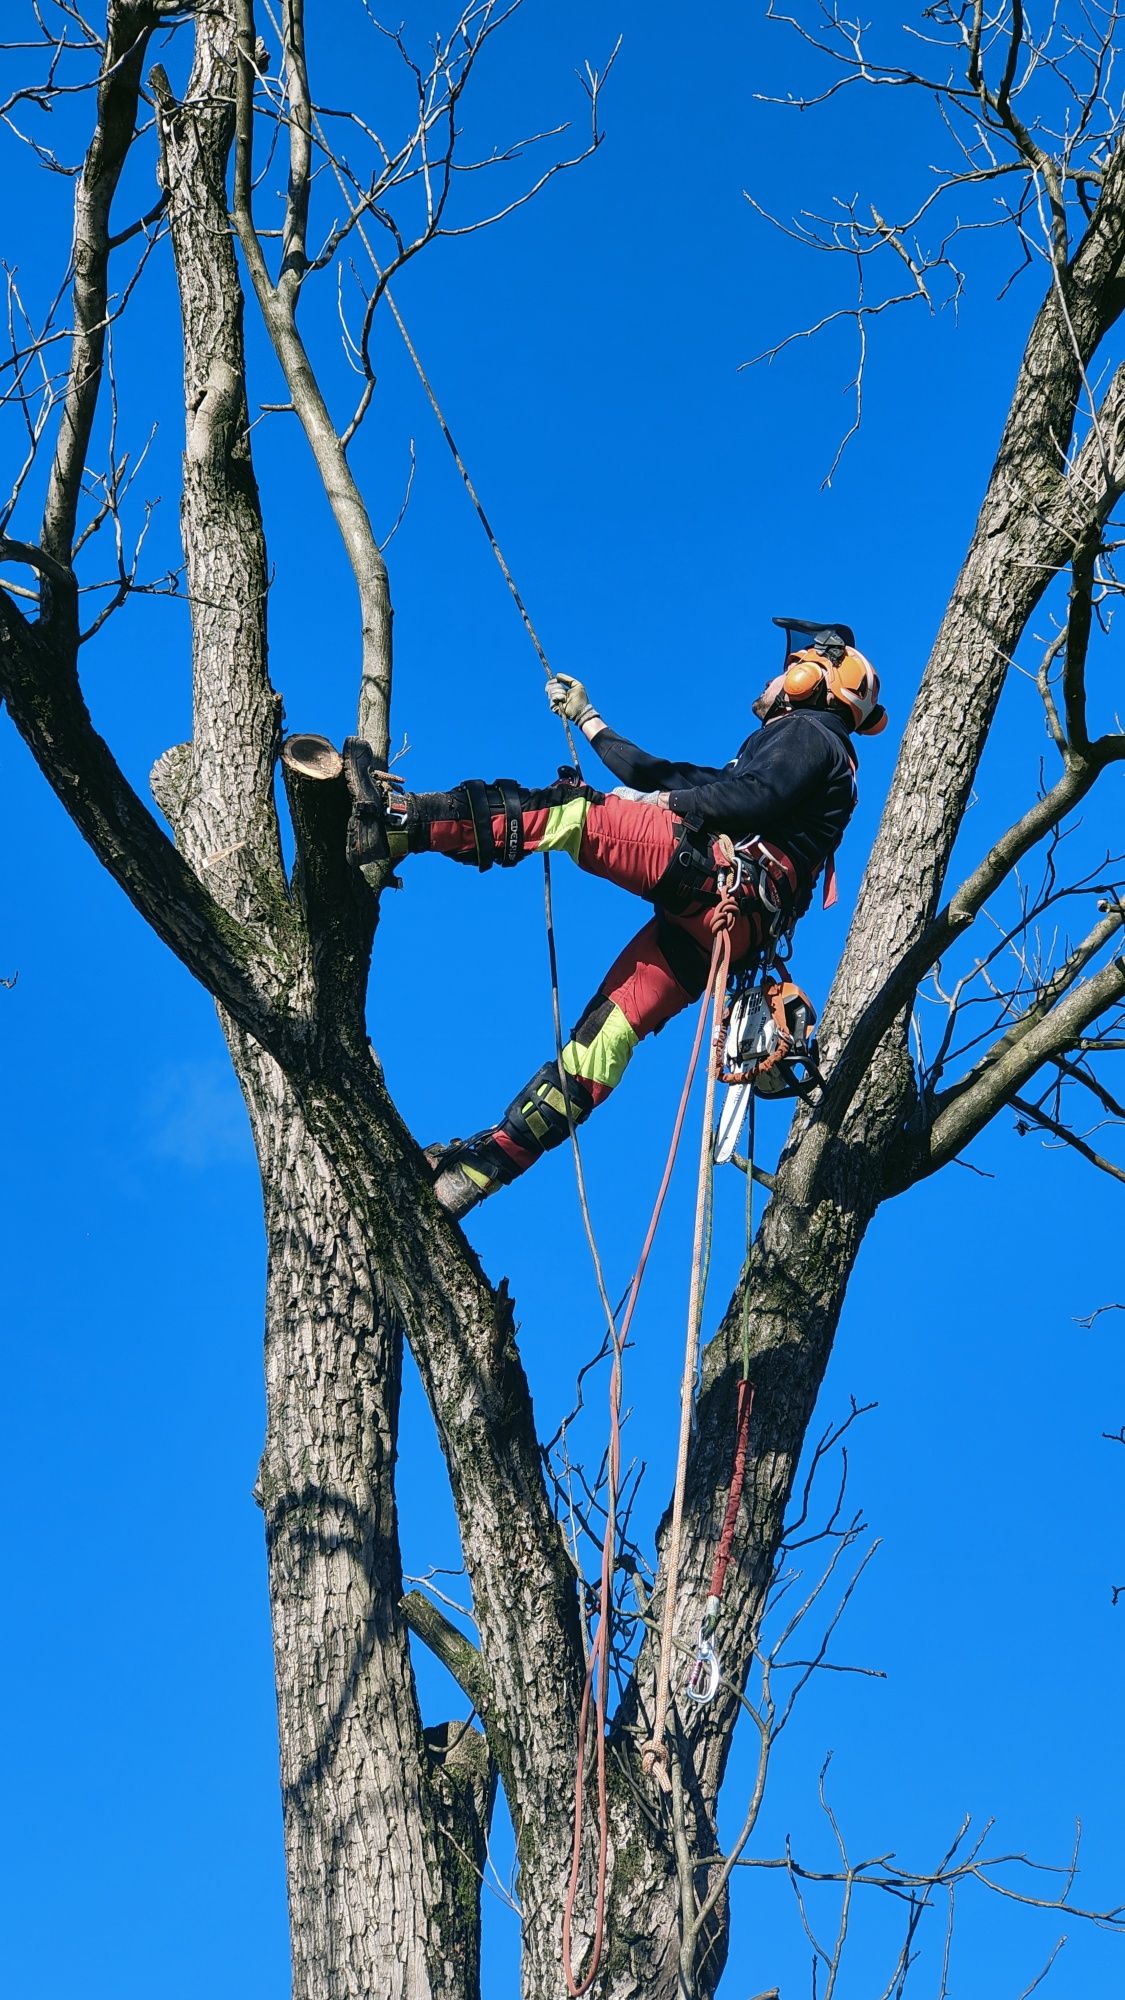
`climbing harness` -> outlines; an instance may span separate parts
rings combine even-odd
[[[785,967],[791,950],[796,872],[788,855],[757,834],[735,843],[732,894],[750,886],[758,906],[766,912],[767,928],[755,966],[745,968],[730,982],[723,1020],[725,1039],[718,1063],[718,1080],[726,1087],[714,1145],[715,1164],[724,1164],[732,1158],[752,1095],[805,1097],[822,1082],[812,1030],[818,1015],[809,997],[787,975]]]
[[[716,869],[713,838],[696,825],[684,820],[680,825],[674,852],[665,870],[652,888],[651,900],[658,908],[671,914],[685,913],[716,889]]]

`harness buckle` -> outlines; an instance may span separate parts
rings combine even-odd
[[[786,935],[785,915],[787,895],[791,908],[795,889],[795,877],[792,865],[783,854],[756,834],[750,834],[736,843],[734,851],[740,865],[744,867],[744,877],[752,887],[757,903],[766,916],[770,942]]]

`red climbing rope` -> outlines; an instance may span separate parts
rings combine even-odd
[[[736,1410],[736,1436],[728,1498],[710,1582],[705,1620],[712,1625],[716,1621],[730,1559],[735,1528],[744,1484],[750,1422],[756,1389],[750,1379],[749,1277],[754,1235],[755,1100],[752,1092],[749,1107],[748,1156],[745,1164],[746,1184],[745,1219],[745,1262],[743,1278],[742,1323],[742,1371],[738,1386]]]
[[[602,1550],[598,1626],[591,1648],[580,1707],[575,1781],[572,1865],[563,1919],[563,1961],[568,1993],[576,2000],[590,1988],[600,1965],[604,1936],[604,1911],[609,1829],[605,1755],[608,1674],[616,1525],[613,1506],[609,1507]],[[611,1494],[617,1491],[620,1456],[620,1420],[621,1358],[672,1175],[709,1012],[714,1016],[724,993],[730,958],[731,932],[739,910],[733,894],[726,890],[708,920],[715,936],[707,983],[701,1002],[694,1039],[662,1175],[619,1332],[615,1331],[610,1397],[609,1485]],[[592,1701],[595,1713],[599,1838],[594,1933],[590,1957],[583,1979],[575,1979],[572,1957],[572,1931],[581,1863],[586,1743]],[[705,1144],[709,1153],[713,1078],[709,1072],[708,1102],[705,1112]],[[697,1240],[693,1273],[693,1294],[700,1261]]]
[[[709,1597],[716,1600],[721,1598],[732,1551],[734,1534],[744,1483],[750,1420],[754,1399],[754,1385],[744,1376],[739,1380],[736,1415],[736,1441],[729,1495],[709,1586]]]

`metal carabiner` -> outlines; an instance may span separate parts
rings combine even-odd
[[[721,1680],[721,1666],[719,1658],[710,1640],[704,1637],[702,1631],[696,1647],[695,1656],[685,1681],[684,1692],[688,1698],[700,1704],[709,1703],[718,1692]]]
[[[732,843],[731,858],[723,863],[716,871],[716,887],[718,892],[737,895],[742,886],[745,872],[742,858]]]

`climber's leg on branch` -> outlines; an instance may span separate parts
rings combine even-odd
[[[461,1217],[498,1187],[508,1184],[568,1137],[567,1103],[576,1126],[616,1087],[639,1041],[658,1031],[704,991],[713,941],[704,912],[691,916],[657,915],[639,932],[614,963],[581,1016],[563,1050],[561,1079],[556,1061],[547,1062],[518,1093],[497,1125],[467,1140],[430,1150],[438,1198],[451,1214]],[[733,941],[735,963],[741,963],[757,946],[762,927],[752,908],[737,919]]]
[[[389,800],[384,790],[372,785],[370,798],[357,797],[349,833],[349,853],[356,862],[387,860],[396,863],[409,853],[437,852],[485,871],[492,866],[513,866],[530,854],[559,852],[569,855],[581,868],[643,896],[652,896],[674,863],[685,836],[682,822],[663,806],[605,794],[579,781],[562,779],[545,788],[529,789],[509,780],[467,780],[448,792],[408,793]],[[353,797],[362,788],[352,779]]]

